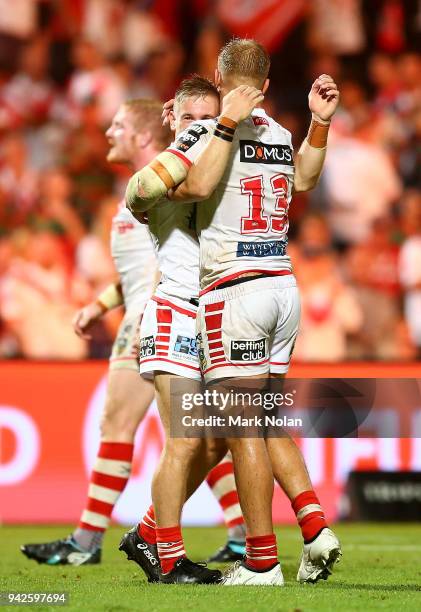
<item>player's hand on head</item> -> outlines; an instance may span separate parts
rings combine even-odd
[[[163,104],[163,109],[162,113],[163,125],[165,125],[169,123],[170,119],[169,117],[171,112],[173,111],[174,105],[174,99],[169,100]]]
[[[91,335],[86,333],[86,330],[97,320],[102,316],[103,312],[99,304],[94,302],[77,311],[77,312],[73,318],[72,323],[74,331],[79,337],[86,340],[90,340],[92,337]]]
[[[242,85],[229,92],[222,100],[221,112],[221,116],[227,117],[238,123],[248,117],[256,106],[262,102],[264,98],[262,91],[254,87],[250,86]]]
[[[337,86],[333,79],[330,75],[322,74],[314,81],[308,97],[310,110],[315,116],[323,121],[329,121],[335,112],[339,102],[339,91]]]

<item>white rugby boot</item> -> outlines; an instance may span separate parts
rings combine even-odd
[[[237,561],[223,576],[221,583],[224,586],[234,586],[238,585],[255,586],[284,586],[284,580],[280,564],[278,563],[270,570],[262,572],[253,571],[245,566],[243,561]]]
[[[328,528],[324,528],[316,538],[311,542],[304,545],[297,577],[297,581],[301,583],[315,583],[321,579],[326,580],[332,572],[334,564],[340,561],[342,554],[340,543],[335,534]]]

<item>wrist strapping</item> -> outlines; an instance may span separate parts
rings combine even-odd
[[[228,142],[232,142],[234,134],[235,134],[235,130],[238,124],[234,121],[226,117],[221,116],[219,119],[216,126],[214,134],[217,137]]]
[[[104,313],[124,303],[120,285],[113,283],[108,286],[100,293],[95,301],[99,305],[101,309]]]
[[[307,140],[310,146],[317,148],[325,148],[327,145],[328,134],[330,125],[330,122],[322,122],[314,117],[313,116],[311,122],[307,136]]]

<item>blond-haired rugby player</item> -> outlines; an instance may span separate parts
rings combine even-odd
[[[181,134],[174,144],[147,167],[133,176],[126,192],[126,200],[130,209],[137,212],[148,210],[167,192],[187,179],[175,193],[182,202],[191,198],[203,201],[198,207],[197,224],[200,240],[200,269],[201,291],[197,329],[203,352],[202,370],[207,381],[236,377],[283,377],[287,371],[299,322],[299,296],[286,251],[288,223],[287,213],[293,189],[301,191],[314,187],[322,169],[326,148],[329,123],[338,103],[338,90],[331,77],[322,74],[313,85],[308,96],[312,119],[308,134],[300,149],[294,164],[290,134],[259,108],[249,116],[243,114],[249,101],[260,102],[268,86],[269,58],[265,50],[253,40],[233,40],[220,51],[215,79],[224,96],[221,114],[216,123],[210,121],[197,123]],[[289,437],[274,439],[232,437],[226,440],[233,456],[240,501],[247,527],[247,548],[245,561],[228,574],[223,584],[283,584],[272,523],[271,506],[273,491],[272,469],[279,483],[303,458]],[[301,581],[315,581],[327,577],[341,554],[339,542],[326,523],[323,512],[309,479],[300,472],[293,482],[292,504],[303,533],[305,544],[297,578]],[[165,489],[169,476],[167,469],[172,463],[169,456],[154,481],[153,498],[163,559],[183,557],[184,549],[179,524],[179,509],[166,502]],[[234,347],[246,338],[256,349],[241,352]]]

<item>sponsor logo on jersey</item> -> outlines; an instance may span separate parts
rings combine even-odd
[[[265,358],[267,354],[266,338],[263,338],[255,340],[231,340],[230,353],[230,361],[250,362],[257,361]]]
[[[250,163],[279,164],[293,166],[293,152],[291,147],[287,145],[275,144],[271,144],[249,140],[240,140],[240,161]]]
[[[265,117],[257,116],[253,116],[252,119],[255,126],[259,126],[264,125],[269,126],[269,122],[268,121]]]
[[[204,126],[198,125],[191,125],[188,130],[183,132],[176,142],[175,148],[180,151],[185,152],[189,150],[199,140],[201,136],[207,133],[208,131]]]
[[[260,258],[278,256],[285,256],[286,254],[287,240],[273,240],[269,241],[238,242],[236,256],[239,257],[253,257]]]
[[[155,341],[153,335],[145,337],[140,339],[140,349],[139,356],[140,354],[140,359],[144,359],[155,355]]]
[[[174,347],[174,351],[180,353],[193,356],[193,357],[197,357],[197,346],[196,339],[179,335],[178,334]]]

